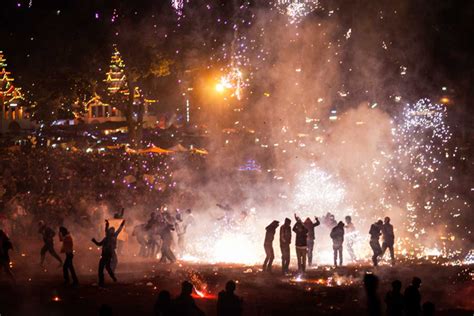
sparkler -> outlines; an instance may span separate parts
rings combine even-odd
[[[451,132],[445,121],[447,114],[445,105],[431,103],[429,99],[421,99],[414,104],[407,104],[402,113],[399,123],[392,131],[396,147],[389,172],[392,179],[400,180],[406,185],[409,197],[415,198],[420,187],[434,186],[438,190],[445,190],[449,185],[442,182],[439,172],[444,161],[443,157],[449,157],[449,152],[446,146],[451,138]],[[422,204],[412,200],[406,201],[406,209],[408,213],[408,231],[415,233],[415,238],[425,232],[419,229],[418,220],[418,212],[422,210],[431,215],[436,202],[447,202],[450,198],[446,196],[438,200],[435,196],[426,196]],[[399,196],[397,201],[401,202],[403,198]]]
[[[299,23],[302,19],[315,10],[319,7],[319,0],[275,0],[274,5],[280,13],[287,15],[290,23],[291,24]]]

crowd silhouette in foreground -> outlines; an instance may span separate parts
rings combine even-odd
[[[421,285],[421,279],[414,277],[411,284],[401,293],[402,283],[398,280],[393,281],[391,285],[392,287],[386,294],[384,299],[385,307],[385,312],[378,292],[379,280],[376,275],[367,273],[364,277],[363,282],[366,295],[366,304],[367,315],[372,316],[431,316],[435,315],[435,305],[431,302],[425,302],[422,306],[421,301],[421,295],[419,289]],[[205,314],[196,304],[192,296],[193,286],[189,281],[183,281],[180,295],[172,300],[170,292],[164,290],[159,293],[154,306],[153,315],[158,316],[201,316]],[[236,284],[233,280],[227,282],[225,289],[219,293],[217,303],[217,316],[238,316],[243,315],[243,299],[235,294]],[[103,304],[99,310],[99,316],[112,316],[113,314],[111,307]]]
[[[196,304],[192,296],[193,286],[190,282],[184,281],[182,284],[181,293],[173,301],[169,292],[164,290],[159,293],[154,307],[154,316],[201,316],[206,315]],[[235,294],[236,283],[230,279],[227,283],[224,290],[219,293],[217,303],[217,316],[237,316],[242,315],[242,299]]]
[[[366,293],[367,305],[367,314],[370,316],[379,316],[383,315],[392,316],[431,316],[435,314],[435,305],[431,302],[425,302],[422,306],[421,301],[421,294],[419,290],[421,285],[421,279],[417,277],[414,277],[410,285],[405,290],[403,294],[401,293],[402,285],[401,281],[396,280],[391,283],[391,289],[385,294],[384,302],[386,306],[385,313],[382,310],[382,304],[379,298],[378,290],[379,280],[377,276],[373,274],[365,274],[363,282]]]

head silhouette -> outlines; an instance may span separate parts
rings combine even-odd
[[[59,228],[60,233],[64,236],[68,234],[69,233],[67,229],[68,228],[66,228],[62,226]]]
[[[186,281],[185,280],[182,284],[182,289],[181,294],[184,295],[188,296],[192,294],[193,286],[190,282]]]
[[[416,277],[414,277],[412,281],[412,285],[416,288],[419,288],[420,287],[422,282],[420,278]]]
[[[342,227],[344,227],[344,222],[340,221],[337,226],[341,228]]]
[[[233,280],[229,280],[226,284],[225,289],[226,287],[226,291],[230,293],[234,293],[234,292],[236,288],[236,284]]]
[[[385,217],[384,221],[386,224],[390,223],[390,217]]]
[[[115,233],[115,229],[114,227],[110,227],[107,231],[107,235],[110,236],[114,234]]]
[[[163,290],[159,292],[157,300],[161,303],[166,303],[171,301],[171,297],[170,292],[166,291],[167,290]]]
[[[383,221],[381,220],[379,220],[375,223],[380,226],[381,225],[383,225]]]
[[[401,290],[402,285],[401,281],[397,280],[396,280],[391,283],[392,287],[392,290],[395,292],[400,292]]]
[[[375,294],[377,290],[378,286],[378,277],[373,274],[365,274],[364,279],[364,286],[368,294]]]
[[[345,219],[346,223],[348,223],[348,224],[352,222],[352,220],[351,216],[346,216]]]
[[[291,224],[291,220],[289,218],[285,218],[285,220],[284,224],[286,225],[290,225]]]

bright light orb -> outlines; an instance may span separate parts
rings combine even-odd
[[[225,89],[225,86],[220,82],[216,84],[215,89],[218,93],[223,93]]]

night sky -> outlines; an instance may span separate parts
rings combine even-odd
[[[0,49],[4,51],[10,70],[23,90],[37,95],[43,90],[68,89],[80,77],[91,78],[100,84],[107,68],[113,43],[118,43],[128,65],[138,63],[140,58],[146,58],[145,51],[150,48],[175,61],[173,75],[161,82],[149,83],[160,96],[182,78],[183,70],[197,66],[204,67],[216,66],[209,60],[213,53],[232,36],[231,26],[216,22],[219,17],[225,22],[235,16],[239,1],[191,1],[185,5],[185,17],[179,20],[168,1],[151,0],[118,1],[102,0],[8,0],[2,1],[0,37],[2,41]],[[462,1],[427,0],[423,1],[370,1],[366,0],[346,1],[322,1],[325,12],[314,12],[303,22],[335,20],[341,33],[352,27],[354,32],[361,31],[344,52],[346,60],[350,64],[354,50],[370,56],[375,41],[378,45],[380,35],[395,43],[391,55],[384,57],[388,71],[395,67],[391,63],[402,63],[407,66],[409,75],[401,82],[395,83],[401,87],[416,87],[429,95],[435,94],[441,86],[448,85],[458,105],[456,112],[463,113],[468,110],[474,96],[472,90],[474,66],[474,45],[472,41],[474,26],[474,3],[468,0]],[[250,11],[260,14],[265,10],[270,12],[266,19],[272,19],[278,15],[267,1],[251,1]],[[355,91],[364,90],[364,86],[357,86],[354,73],[345,74],[348,87]],[[405,12],[396,16],[387,13],[396,10]],[[325,14],[332,9],[336,11],[331,19]],[[385,20],[381,24],[381,14]],[[155,87],[166,87],[161,90]]]

